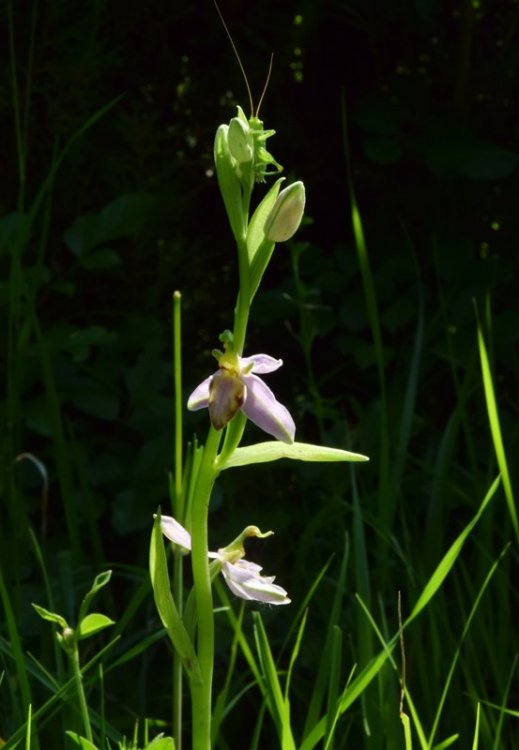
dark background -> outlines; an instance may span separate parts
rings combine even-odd
[[[231,327],[237,280],[236,254],[213,172],[212,143],[217,126],[233,117],[237,102],[248,112],[245,84],[212,2],[19,2],[1,5],[0,76],[0,314],[7,328],[13,305],[13,247],[19,247],[22,284],[13,321],[14,345],[2,334],[6,397],[0,407],[6,430],[2,462],[2,565],[21,586],[19,609],[29,639],[39,632],[26,605],[38,592],[38,573],[25,541],[27,524],[37,529],[52,580],[63,581],[63,560],[72,560],[74,593],[102,566],[116,567],[114,609],[137,581],[144,580],[151,515],[159,504],[168,507],[168,472],[172,467],[171,294],[177,289],[183,293],[183,358],[186,395],[214,367],[210,352],[223,328]],[[517,445],[517,206],[518,182],[517,41],[518,3],[425,0],[292,2],[221,0],[220,7],[238,48],[257,102],[273,52],[275,65],[260,116],[277,133],[268,144],[289,178],[306,182],[308,222],[290,248],[279,245],[253,308],[247,350],[284,358],[285,366],[268,380],[296,419],[298,440],[319,441],[369,454],[372,462],[359,470],[361,495],[370,529],[376,529],[380,439],[380,382],[350,219],[349,165],[363,222],[380,311],[391,431],[397,436],[420,311],[424,321],[424,338],[405,482],[395,490],[407,521],[387,531],[419,543],[429,512],[432,458],[463,393],[464,438],[452,451],[452,494],[443,498],[449,522],[443,541],[449,542],[473,513],[494,463],[478,370],[475,302],[491,337],[491,352],[509,456]],[[238,471],[224,477],[213,500],[213,545],[225,544],[250,522],[276,531],[275,539],[253,548],[298,602],[330,554],[341,548],[350,520],[350,474],[344,470],[276,465]],[[374,585],[405,565],[378,544]],[[15,135],[10,17],[12,22],[23,163],[21,168]],[[95,113],[118,96],[112,107],[73,142],[55,174],[50,168],[67,142]],[[41,478],[31,461],[12,462],[23,451],[44,462],[50,482],[47,502],[40,498]],[[204,439],[207,414],[186,415],[186,435]],[[315,633],[328,610],[327,598],[315,604]],[[142,684],[139,704],[129,712],[152,711]],[[319,636],[304,659],[310,677]],[[29,216],[21,244],[15,216]],[[37,211],[33,211],[39,190],[51,174]],[[432,562],[438,540],[426,539]],[[262,437],[248,426],[248,440]]]

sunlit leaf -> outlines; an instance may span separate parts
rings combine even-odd
[[[269,441],[249,446],[238,448],[221,467],[222,469],[274,461],[283,458],[311,462],[362,462],[370,460],[367,456],[340,449],[296,442],[291,444],[282,443],[278,441]]]
[[[105,615],[100,613],[90,613],[80,623],[77,631],[79,639],[87,638],[114,624],[114,621]]]

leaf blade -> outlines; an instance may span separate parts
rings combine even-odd
[[[366,456],[341,449],[296,442],[289,444],[278,441],[267,441],[253,445],[237,448],[234,452],[219,468],[224,469],[235,467],[274,461],[285,457],[294,460],[316,462],[343,462],[347,461],[364,462],[370,459]]]

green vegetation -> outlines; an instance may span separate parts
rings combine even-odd
[[[242,603],[216,580],[216,655],[213,730],[216,748],[370,748],[518,748],[517,584],[518,323],[516,238],[518,186],[516,4],[404,0],[401,4],[339,1],[221,5],[256,92],[261,89],[272,49],[274,69],[261,115],[276,129],[276,153],[305,180],[309,223],[276,252],[252,305],[247,347],[282,357],[285,365],[269,382],[295,417],[298,439],[367,454],[367,464],[281,462],[250,466],[224,471],[210,513],[211,549],[224,545],[252,521],[277,533],[266,543],[247,541],[257,560],[290,592],[291,606],[271,608]],[[214,131],[247,97],[213,5],[99,1],[80,9],[66,1],[6,3],[1,16],[0,119],[3,138],[0,193],[0,747],[51,750],[74,748],[171,750],[175,707],[169,642],[154,607],[147,559],[154,512],[172,510],[178,491],[174,449],[172,293],[182,291],[183,400],[214,367],[210,352],[229,320],[238,276],[211,159]],[[185,414],[184,436],[206,435],[207,412]],[[201,459],[194,436],[186,458],[187,469]],[[73,631],[71,652],[58,643],[68,626]],[[256,428],[247,423],[246,442],[255,442]],[[94,591],[96,612],[87,612]]]

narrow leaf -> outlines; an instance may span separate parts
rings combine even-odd
[[[81,622],[85,617],[91,602],[94,597],[103,587],[107,585],[111,578],[112,572],[110,569],[97,575],[90,589],[85,596],[81,604],[78,616],[78,620]]]
[[[402,722],[404,730],[405,750],[412,750],[412,742],[411,727],[409,718],[407,714],[401,712],[400,717]]]
[[[442,559],[423,590],[410,615],[406,624],[413,620],[419,613],[429,602],[436,593],[440,587],[450,571],[461,551],[465,542],[498,488],[501,479],[499,475],[494,481],[487,493],[478,511],[472,520],[459,535]]]
[[[34,603],[31,604],[39,616],[43,619],[58,624],[63,630],[69,626],[66,621],[61,615],[52,612]]]
[[[259,612],[253,612],[254,632],[259,659],[261,664],[267,692],[267,702],[276,725],[281,742],[281,750],[296,750],[295,742],[292,734],[290,722],[290,707],[288,699],[284,699],[276,666],[272,654],[265,629]]]
[[[506,455],[502,435],[497,404],[490,365],[484,338],[479,322],[478,324],[478,342],[482,374],[487,410],[492,439],[499,469],[503,480],[503,487],[512,523],[517,539],[519,539],[519,524],[512,485],[509,473]]]
[[[283,443],[279,441],[268,441],[261,443],[239,448],[222,464],[221,469],[273,461],[283,458],[312,462],[321,462],[368,461],[368,457],[363,455],[344,450],[316,445],[296,442],[291,444]]]
[[[447,738],[437,745],[434,746],[433,750],[445,750],[453,745],[459,738],[459,734],[455,734]]]
[[[481,705],[478,701],[476,712],[476,721],[475,725],[473,742],[472,746],[472,750],[478,750],[479,746],[479,729],[480,723]]]
[[[271,714],[280,732],[285,710],[284,699],[275,663],[271,651],[267,636],[259,612],[253,612],[254,630],[257,651],[262,670],[268,697],[267,700]]]
[[[166,556],[160,523],[160,511],[156,517],[153,527],[150,546],[150,573],[155,602],[161,620],[168,633],[171,641],[181,657],[191,679],[197,682],[201,679],[198,662],[193,644],[183,624],[171,593]]]
[[[260,245],[264,239],[264,228],[265,222],[271,211],[276,201],[280,188],[281,184],[285,178],[279,178],[273,185],[257,207],[249,223],[247,231],[247,247],[249,262],[251,264]]]

